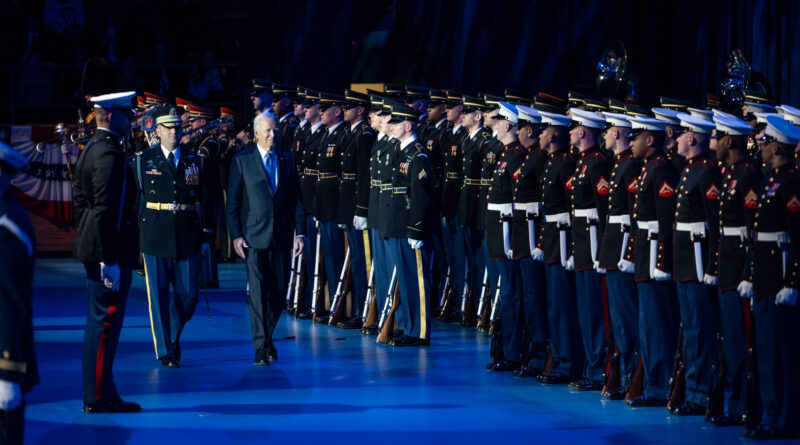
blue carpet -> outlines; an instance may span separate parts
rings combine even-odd
[[[221,290],[208,291],[211,310],[209,318],[203,296],[181,342],[183,358],[179,369],[164,369],[155,358],[142,277],[135,275],[115,365],[115,381],[123,398],[142,404],[142,414],[85,414],[81,412],[81,344],[86,305],[82,265],[66,259],[44,259],[37,262],[34,308],[37,352],[42,382],[28,396],[26,443],[61,444],[177,443],[184,444],[252,442],[263,443],[385,444],[468,443],[613,443],[617,444],[694,443],[728,443],[740,439],[741,427],[711,427],[699,417],[678,418],[659,408],[629,408],[622,402],[605,401],[596,393],[575,393],[562,386],[545,386],[532,379],[520,379],[484,371],[489,358],[489,336],[450,324],[435,323],[431,348],[395,349],[375,344],[375,338],[282,316],[275,335],[280,360],[267,367],[253,367],[249,322],[244,296],[244,264],[220,264]]]

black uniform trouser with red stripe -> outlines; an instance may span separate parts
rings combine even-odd
[[[113,291],[105,287],[101,278],[99,262],[85,262],[87,278],[88,310],[84,335],[82,359],[83,365],[83,402],[90,403],[105,401],[111,401],[119,399],[112,372],[113,363],[123,322],[125,305],[131,282],[131,269],[120,268],[120,283],[119,290]]]

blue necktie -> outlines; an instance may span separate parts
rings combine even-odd
[[[274,194],[276,186],[275,181],[275,166],[274,155],[270,150],[265,157],[265,167],[269,185]]]

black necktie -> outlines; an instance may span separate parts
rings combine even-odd
[[[176,170],[175,161],[175,157],[173,152],[170,152],[168,156],[168,161],[169,169],[171,174],[174,175]]]

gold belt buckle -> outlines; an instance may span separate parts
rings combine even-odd
[[[177,214],[179,206],[176,200],[174,202],[170,204],[172,213],[175,214]]]

